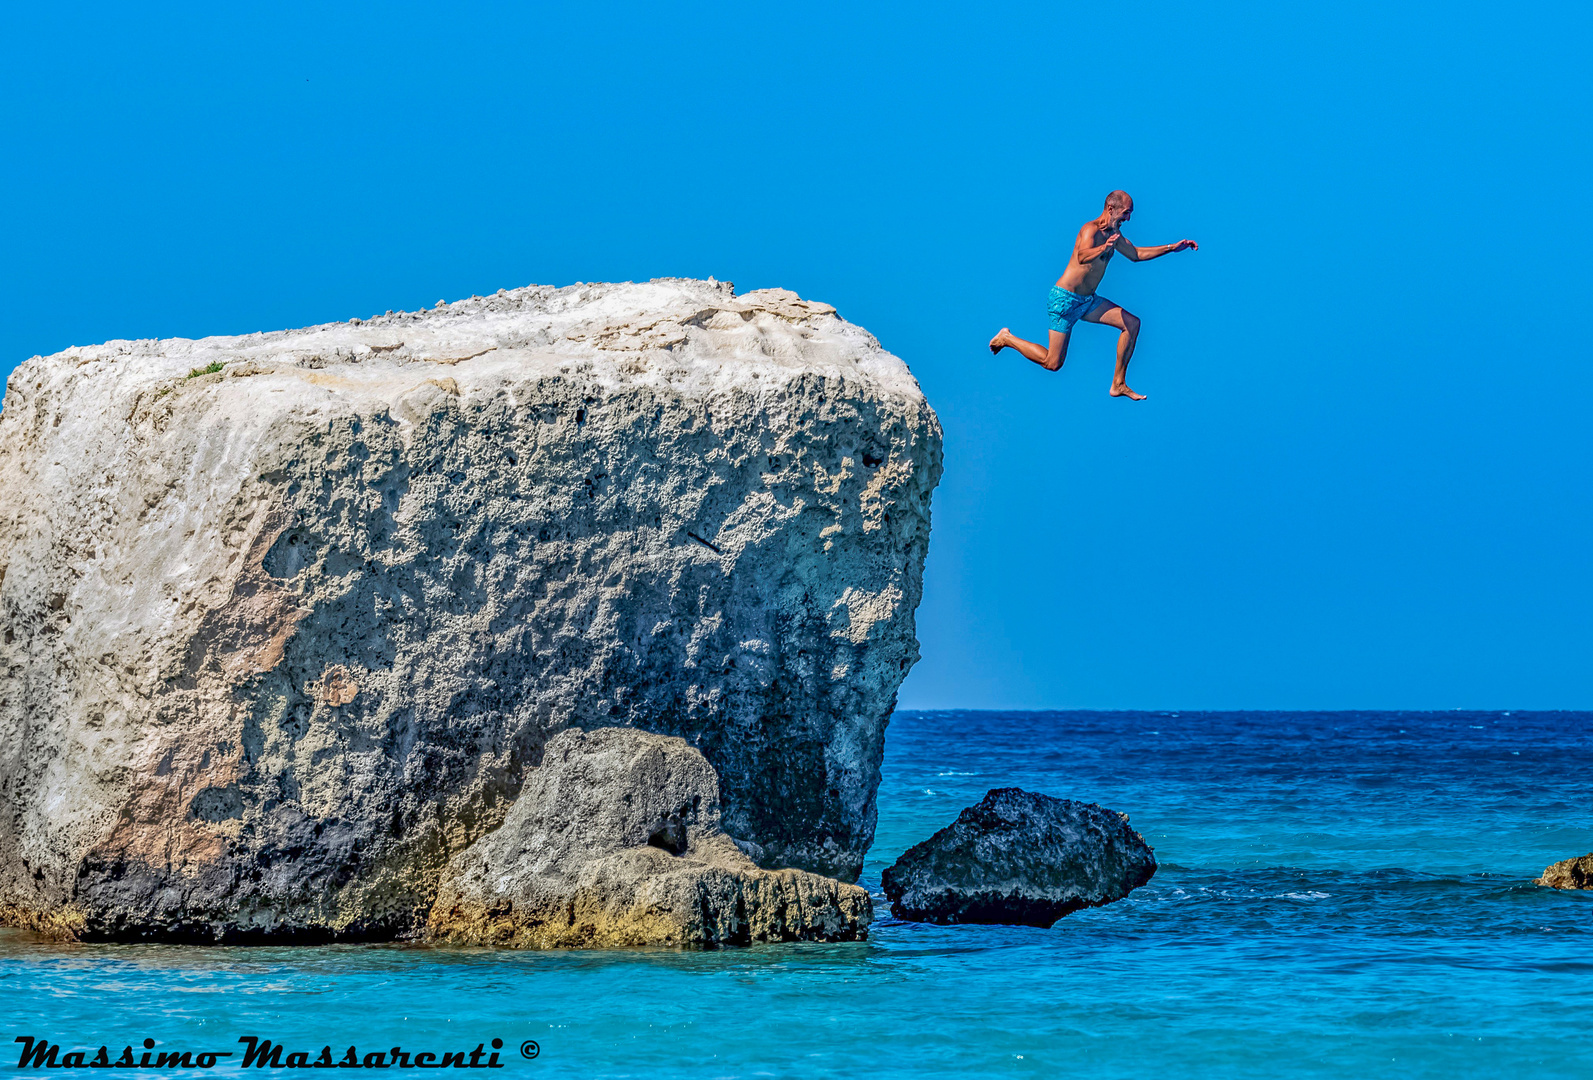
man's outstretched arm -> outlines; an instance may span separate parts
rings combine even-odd
[[[1148,247],[1138,247],[1129,242],[1119,234],[1116,239],[1115,249],[1131,261],[1146,261],[1171,253],[1184,250],[1198,250],[1198,244],[1191,240],[1185,239],[1173,244]]]

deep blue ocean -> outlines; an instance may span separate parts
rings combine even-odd
[[[402,945],[271,948],[52,945],[0,930],[0,1071],[15,1073],[14,1036],[29,1034],[92,1050],[157,1040],[157,1049],[238,1050],[240,1035],[267,1037],[301,1050],[468,1049],[500,1037],[506,1077],[1034,1076],[1038,1077],[1593,1076],[1593,895],[1532,886],[1548,862],[1593,851],[1593,713],[960,712],[897,713],[889,728],[877,838],[862,881],[875,895],[876,919],[868,942],[702,952],[524,953]],[[1011,785],[1124,810],[1155,849],[1161,867],[1151,882],[1114,906],[1069,915],[1052,928],[929,926],[893,921],[879,889],[880,872],[904,849],[943,826],[990,788]],[[237,1056],[191,1076],[237,1074]],[[538,1044],[534,1061],[520,1056],[525,1040]]]

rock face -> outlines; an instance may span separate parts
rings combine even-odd
[[[1048,927],[1073,910],[1115,902],[1149,880],[1157,868],[1153,852],[1140,835],[1129,826],[1127,816],[1101,807],[1010,788],[992,790],[977,804],[963,810],[954,823],[909,850],[884,872],[883,885],[894,915],[900,918],[931,923],[1000,923]]]
[[[660,945],[711,946],[794,940],[853,940],[865,937],[873,909],[864,889],[800,870],[761,870],[720,827],[719,791],[713,771],[700,752],[680,739],[619,728],[565,731],[548,743],[541,767],[533,771],[501,827],[451,859],[427,924],[430,937],[441,941],[537,948]]]
[[[918,655],[913,627],[941,453],[938,423],[904,364],[828,307],[776,289],[736,296],[728,283],[665,280],[642,284],[526,288],[410,313],[245,337],[113,342],[26,361],[9,378],[0,425],[0,920],[73,937],[228,941],[392,937],[421,927],[448,859],[500,824],[550,737],[568,727],[630,726],[686,739],[718,773],[725,829],[768,867],[791,866],[854,880],[872,836],[884,730],[899,683]]]
[[[1547,867],[1542,876],[1534,882],[1540,885],[1563,889],[1593,889],[1593,854],[1590,854],[1557,862]]]

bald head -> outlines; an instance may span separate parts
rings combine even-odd
[[[1133,201],[1126,191],[1115,190],[1106,195],[1104,211],[1098,221],[1103,227],[1114,231],[1119,230],[1123,223],[1129,220],[1133,210]]]

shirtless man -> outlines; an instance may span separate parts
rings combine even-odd
[[[1120,234],[1121,225],[1130,219],[1134,202],[1125,191],[1112,191],[1106,198],[1104,212],[1079,230],[1070,262],[1051,291],[1048,308],[1050,317],[1049,348],[1016,337],[1005,327],[988,343],[993,355],[1009,346],[1053,373],[1062,367],[1073,327],[1079,319],[1120,329],[1116,367],[1110,394],[1137,401],[1146,398],[1126,385],[1126,373],[1135,345],[1142,320],[1095,292],[1115,251],[1134,262],[1144,261],[1182,250],[1199,250],[1195,242],[1186,238],[1174,244],[1151,247],[1136,247]]]

